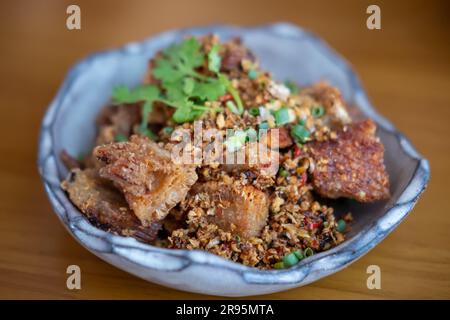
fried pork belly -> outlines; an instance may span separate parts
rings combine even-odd
[[[174,206],[184,199],[191,186],[196,182],[197,178],[194,166],[187,166],[177,165],[172,162],[170,152],[158,146],[158,144],[145,137],[132,136],[130,141],[114,143],[96,147],[93,153],[103,164],[99,171],[101,177],[110,180],[123,192],[130,207],[144,226],[163,219]]]
[[[210,221],[216,224],[224,230],[239,234],[242,238],[248,238],[258,236],[265,225],[267,221],[269,210],[269,200],[267,194],[250,185],[244,186],[233,184],[226,184],[222,182],[211,181],[209,182],[195,184],[190,193],[191,196],[196,196],[203,201],[198,205],[207,207]]]
[[[336,88],[328,84],[327,82],[321,81],[306,89],[301,94],[306,94],[311,96],[322,105],[325,109],[324,124],[328,125],[331,127],[342,126],[350,123],[351,119],[345,103],[339,90]]]
[[[96,123],[98,130],[96,141],[97,146],[115,141],[115,137],[120,134],[127,137],[133,133],[133,126],[137,124],[140,120],[141,115],[140,110],[140,106],[137,102],[136,104],[120,105],[113,105],[103,108],[96,120]]]
[[[385,168],[383,160],[384,152],[384,147],[375,135],[376,127],[375,123],[371,120],[367,120],[347,126],[341,131],[337,133],[337,139],[322,141],[324,142],[313,142],[307,145],[307,151],[315,163],[315,168],[312,174],[312,181],[314,189],[321,195],[328,198],[333,198],[344,197],[354,199],[361,202],[372,202],[378,200],[389,198],[389,180]]]
[[[113,232],[121,235],[134,237],[145,242],[150,242],[156,239],[157,233],[161,226],[158,222],[151,224],[147,227],[143,227],[139,220],[129,208],[122,194],[113,186],[111,182],[100,177],[95,169],[89,169],[83,170],[77,169],[73,169],[66,180],[62,184],[62,188],[68,193],[71,200],[88,219],[94,225],[104,230]]]

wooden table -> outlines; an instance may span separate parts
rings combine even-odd
[[[1,65],[0,91],[2,123],[0,127],[2,138],[0,164],[0,298],[108,298],[117,299],[140,298],[210,298],[205,296],[173,290],[143,281],[100,260],[83,248],[67,233],[53,213],[43,189],[36,166],[38,132],[42,116],[70,66],[93,51],[110,48],[172,28],[219,23],[254,25],[277,21],[289,21],[304,26],[320,35],[352,62],[362,79],[375,106],[413,141],[419,150],[430,160],[432,178],[427,190],[409,217],[376,248],[345,270],[305,287],[258,298],[306,299],[353,298],[450,298],[450,211],[449,190],[450,166],[450,47],[449,2],[409,1],[381,2],[382,30],[371,31],[366,28],[366,9],[371,1],[347,1],[342,6],[334,2],[290,1],[275,1],[267,7],[260,1],[163,1],[74,1],[81,6],[82,30],[70,31],[65,28],[66,8],[72,1],[6,1],[0,3]],[[82,290],[70,292],[66,287],[66,266],[77,263],[82,268]],[[372,264],[380,265],[382,272],[382,290],[369,290],[366,286],[366,267]]]

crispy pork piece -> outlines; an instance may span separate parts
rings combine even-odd
[[[265,225],[267,221],[269,210],[269,201],[268,197],[265,193],[254,187],[249,185],[245,186],[238,186],[234,184],[226,184],[222,182],[212,181],[204,183],[196,183],[190,192],[190,196],[200,195],[208,209],[213,208],[212,214],[209,217],[210,221],[216,224],[224,230],[239,234],[243,238],[258,236]]]
[[[325,124],[331,127],[342,126],[351,123],[351,118],[348,111],[345,103],[339,90],[326,82],[321,81],[306,89],[301,94],[307,94],[311,96],[321,104],[325,109],[325,115],[323,118]]]
[[[221,66],[222,71],[230,72],[231,71],[238,70],[242,68],[241,63],[244,60],[255,61],[256,59],[253,53],[247,48],[243,46],[240,38],[235,38],[223,44],[223,50]]]
[[[114,105],[104,107],[96,119],[96,123],[98,131],[96,140],[96,144],[99,145],[114,142],[117,135],[122,135],[126,137],[130,136],[133,132],[133,126],[139,123],[141,116],[139,102],[134,104]]]
[[[329,198],[335,198],[342,197],[351,198],[361,202],[372,202],[378,200],[389,198],[389,179],[385,169],[383,160],[384,154],[384,148],[377,137],[375,136],[376,126],[372,120],[366,120],[347,126],[341,131],[337,133],[337,139],[322,141],[324,142],[313,142],[307,145],[307,152],[315,162],[315,168],[312,174],[312,182],[316,191],[323,196]]]
[[[194,166],[188,165],[182,166],[172,162],[170,152],[158,146],[158,144],[145,137],[137,136],[132,136],[128,142],[119,142],[96,147],[92,153],[105,165],[99,171],[101,177],[111,180],[123,192],[130,207],[145,226],[164,218],[175,205],[184,199],[191,186],[196,182],[197,176]]]
[[[95,169],[87,169],[85,170],[75,169],[70,172],[68,177],[62,184],[62,188],[68,193],[71,200],[86,216],[93,225],[107,231],[111,231],[118,234],[126,236],[131,236],[145,242],[150,242],[156,239],[157,233],[161,226],[158,222],[151,224],[147,227],[143,227],[140,222],[130,209],[123,195],[113,186],[111,182],[100,177]]]

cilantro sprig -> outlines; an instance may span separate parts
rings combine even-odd
[[[195,38],[189,38],[180,43],[172,45],[163,51],[160,56],[155,59],[155,66],[152,71],[154,77],[160,81],[162,85],[143,85],[131,90],[124,86],[117,86],[113,92],[113,100],[119,103],[130,103],[143,102],[142,109],[142,120],[140,126],[140,132],[148,135],[147,122],[154,102],[158,101],[176,109],[172,117],[175,122],[180,123],[192,121],[198,117],[206,111],[211,111],[212,109],[204,105],[206,101],[215,101],[228,91],[237,104],[237,113],[242,114],[243,110],[243,105],[237,90],[232,85],[228,77],[220,72],[221,59],[219,53],[220,48],[218,44],[214,44],[206,57],[202,51],[200,42]],[[196,71],[205,64],[207,58],[208,68],[215,76],[207,76]]]

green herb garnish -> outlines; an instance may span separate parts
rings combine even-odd
[[[281,261],[279,262],[278,262],[273,265],[274,269],[284,269],[285,267],[283,262]]]
[[[256,131],[255,129],[250,127],[245,131],[246,135],[246,140],[247,142],[251,141],[252,142],[257,141],[258,136]]]
[[[313,255],[314,255],[314,251],[310,248],[309,247],[304,250],[304,254],[305,258],[309,257]]]
[[[269,125],[268,122],[263,122],[259,124],[258,127],[260,130],[265,130],[269,129]]]
[[[284,85],[289,89],[292,94],[295,94],[299,92],[299,88],[295,82],[288,80],[284,82]]]
[[[318,118],[322,117],[325,113],[325,109],[321,105],[317,105],[312,108],[311,113],[314,118]]]
[[[290,122],[289,108],[281,108],[273,112],[274,119],[277,126],[281,126]]]
[[[242,115],[243,105],[237,90],[232,86],[230,81],[226,75],[219,73],[221,61],[218,53],[220,48],[218,44],[213,46],[207,56],[208,60],[208,68],[216,74],[211,78],[196,71],[205,61],[205,55],[201,50],[201,43],[195,38],[189,38],[178,44],[174,44],[162,52],[161,56],[155,59],[155,66],[153,70],[153,76],[161,82],[161,86],[151,85],[144,85],[132,90],[124,86],[117,86],[113,92],[113,99],[119,103],[129,103],[144,102],[142,112],[142,119],[140,130],[142,134],[146,134],[148,118],[154,102],[158,101],[177,109],[173,115],[173,120],[178,123],[182,123],[192,121],[207,111],[218,111],[203,105],[207,101],[214,101],[229,91],[237,105],[236,112]]]
[[[249,79],[253,80],[257,78],[257,71],[254,69],[252,69],[248,71],[248,75]]]
[[[283,259],[283,263],[286,268],[287,268],[291,267],[299,262],[299,260],[295,254],[296,253],[288,253]]]
[[[217,73],[220,71],[221,62],[221,58],[219,54],[219,50],[220,48],[219,44],[214,44],[208,54],[208,67],[210,71]]]
[[[302,261],[300,260],[304,259],[303,251],[301,250],[297,250],[293,252],[299,261]]]
[[[254,107],[250,109],[249,108],[249,112],[251,115],[256,117],[257,116],[260,114],[260,111],[258,107]]]
[[[237,130],[239,131],[235,131],[233,135],[227,138],[224,143],[227,148],[228,152],[234,152],[242,148],[245,144],[247,137],[247,133],[241,130]]]
[[[281,177],[286,177],[290,174],[289,173],[284,167],[280,167],[278,174]]]
[[[305,143],[310,136],[310,132],[302,125],[301,124],[297,124],[293,126],[291,130],[291,135],[296,141],[301,143]]]
[[[164,127],[163,130],[163,132],[167,134],[171,134],[174,130],[174,128],[172,127]]]
[[[346,222],[342,219],[341,219],[337,221],[336,230],[341,233],[345,231],[346,227]]]

